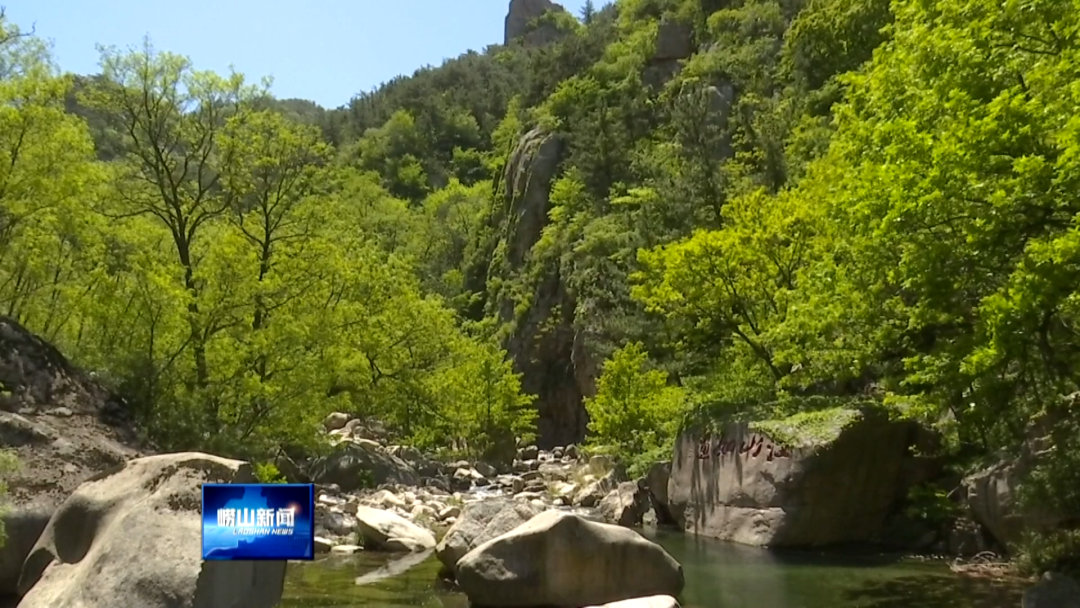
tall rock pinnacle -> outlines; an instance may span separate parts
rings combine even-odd
[[[504,25],[504,45],[509,45],[514,39],[523,38],[524,45],[530,46],[539,46],[557,39],[560,35],[558,28],[553,24],[548,23],[537,26],[534,21],[549,12],[565,12],[564,7],[549,0],[510,0],[508,11]]]

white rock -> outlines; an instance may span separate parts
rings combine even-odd
[[[336,554],[351,555],[364,549],[358,545],[344,544],[333,546],[330,550],[331,554]]]
[[[320,494],[317,499],[318,503],[329,506],[337,506],[345,504],[346,502],[344,499],[337,497],[325,494]]]
[[[380,490],[373,495],[370,499],[372,503],[386,508],[393,507],[398,507],[402,508],[406,506],[406,502],[389,490]]]
[[[586,607],[584,608],[681,608],[679,602],[673,597],[669,595],[655,595],[645,597],[635,598]]]
[[[340,412],[335,412],[328,415],[323,422],[324,428],[328,431],[334,431],[342,429],[348,423],[350,418],[348,414]]]
[[[360,507],[357,512],[358,530],[367,543],[371,543],[378,547],[393,551],[420,551],[433,548],[437,542],[431,532],[418,526],[407,519],[390,511],[365,507]]]
[[[663,594],[677,597],[685,585],[682,566],[661,547],[628,528],[589,521],[579,516],[557,511],[545,511],[506,533],[475,547],[457,561],[456,581],[473,604],[487,606],[515,605],[527,598],[531,605],[555,605],[586,606]]]

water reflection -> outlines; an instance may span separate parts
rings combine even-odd
[[[415,553],[409,553],[402,557],[393,558],[389,562],[373,571],[363,574],[355,579],[354,584],[358,586],[372,584],[392,577],[401,575],[424,562],[433,554],[432,550]]]
[[[728,608],[752,607],[757,608],[768,606],[796,608],[789,600],[789,594],[781,562],[768,552],[738,545],[728,545],[693,536],[662,535],[658,539],[654,534],[654,539],[661,543],[683,566],[687,585],[682,598],[684,606],[714,606]]]
[[[683,564],[687,584],[681,602],[684,608],[1012,608],[1020,605],[1022,585],[956,577],[942,564],[899,560],[890,556],[843,557],[807,552],[773,552],[681,534],[647,532]],[[469,608],[466,598],[438,582],[439,563],[431,554],[394,555],[364,552],[354,556],[326,558],[316,562],[289,565],[283,608],[345,607],[396,608]]]
[[[1023,584],[956,577],[941,563],[914,561],[888,555],[841,555],[811,552],[777,552],[724,543],[683,534],[649,534],[683,564],[686,580],[682,603],[685,608],[908,608],[1014,608],[1019,605]]]
[[[332,556],[315,561],[290,564],[287,573],[284,596],[280,606],[284,608],[310,608],[321,607],[348,608],[468,608],[468,600],[462,595],[451,591],[437,581],[438,562],[430,553],[405,556],[372,552],[362,552],[351,556]],[[417,565],[409,565],[418,555],[426,559]],[[381,576],[387,572],[396,572],[389,578]],[[402,571],[403,566],[411,566]]]

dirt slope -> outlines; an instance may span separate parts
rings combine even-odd
[[[0,316],[0,446],[15,449],[21,466],[8,480],[10,496],[16,505],[40,501],[57,504],[86,479],[125,460],[147,452],[140,448],[125,402],[75,367],[54,347],[9,318]]]

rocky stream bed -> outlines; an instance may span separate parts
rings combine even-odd
[[[686,534],[674,526],[667,502],[670,466],[655,466],[648,475],[633,481],[608,457],[582,455],[574,445],[546,451],[526,445],[504,473],[483,462],[439,463],[410,448],[384,444],[360,422],[341,417],[327,419],[328,432],[351,457],[332,456],[310,467],[318,481],[352,478],[351,465],[373,472],[374,487],[344,489],[333,483],[317,484],[316,509],[318,560],[290,565],[282,605],[298,608],[320,606],[469,606],[469,597],[454,580],[458,561],[479,545],[513,531],[540,514],[555,511],[636,530],[676,559],[684,580],[680,606],[692,608],[882,608],[918,606],[933,608],[1013,608],[1032,583],[1014,578],[958,576],[944,559],[913,558],[904,553],[839,553],[765,549]],[[671,606],[667,599],[654,597],[618,603],[621,608]]]

